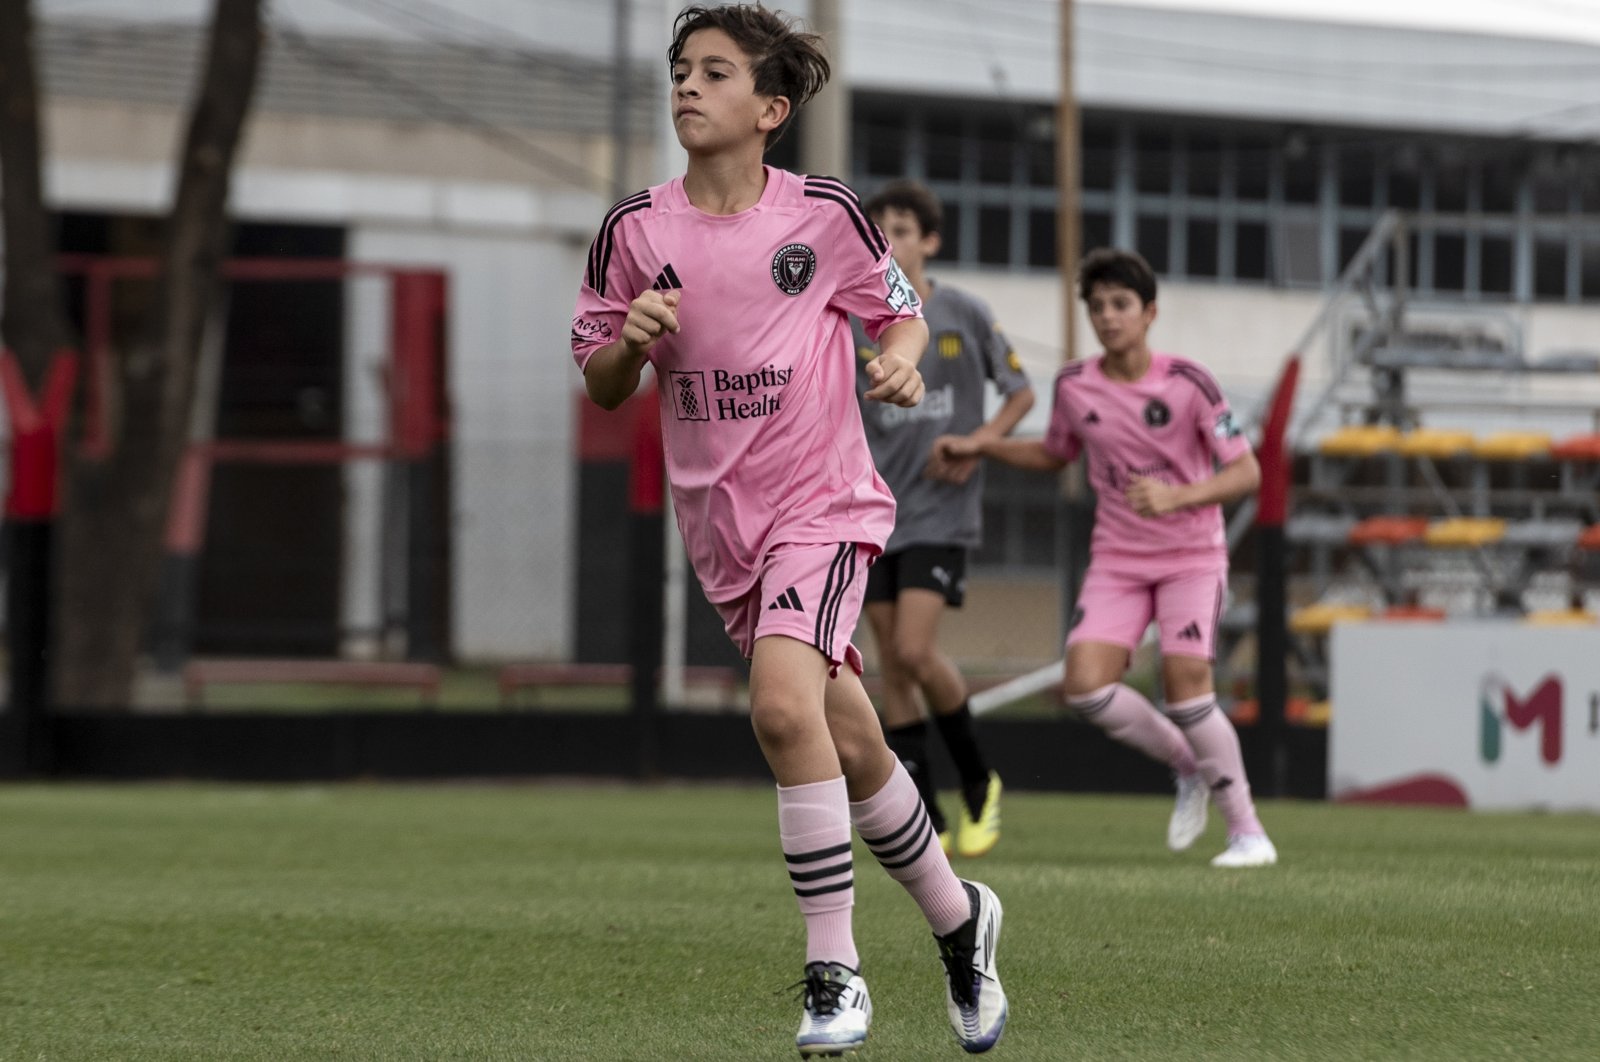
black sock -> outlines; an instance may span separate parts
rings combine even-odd
[[[990,770],[978,745],[973,728],[969,702],[964,701],[956,711],[948,714],[935,714],[933,718],[960,776],[963,796],[970,814],[975,819],[980,815],[986,795]]]
[[[926,752],[926,725],[923,721],[912,724],[885,729],[886,740],[889,747],[903,765],[915,784],[936,832],[944,832],[946,824],[938,805],[931,769]]]

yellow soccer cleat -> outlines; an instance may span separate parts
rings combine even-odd
[[[1001,820],[1000,803],[1002,784],[999,775],[991,770],[983,806],[975,821],[963,800],[956,840],[956,850],[962,857],[975,858],[987,854],[999,841]]]

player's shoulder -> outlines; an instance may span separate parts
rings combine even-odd
[[[888,253],[889,247],[887,240],[867,215],[856,193],[846,182],[831,176],[789,174],[781,170],[776,172],[786,174],[796,182],[800,200],[806,208],[841,227],[846,239],[858,239],[873,258],[879,258]]]
[[[1099,360],[1098,356],[1094,358],[1072,360],[1063,364],[1056,374],[1056,383],[1058,388],[1081,386],[1090,379],[1089,370],[1092,364]]]
[[[1163,354],[1157,357],[1157,369],[1165,379],[1179,387],[1192,388],[1209,404],[1215,404],[1224,400],[1220,386],[1209,369],[1197,360],[1179,355]]]
[[[952,312],[986,321],[992,318],[992,311],[987,302],[980,297],[964,289],[939,281],[934,288],[935,294]]]

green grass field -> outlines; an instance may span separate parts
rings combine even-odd
[[[792,1059],[802,928],[778,852],[770,788],[557,786],[33,786],[0,788],[0,1060]],[[1164,851],[1165,800],[1008,794],[1004,841],[992,856],[957,869],[993,884],[1007,908],[999,958],[1013,1017],[994,1059],[1597,1059],[1600,1050],[1600,821],[1591,816],[1497,815],[1267,803],[1262,810],[1283,858],[1272,870],[1217,872],[1205,862],[1222,844],[1218,822],[1190,855]],[[857,935],[877,1011],[867,1061],[963,1058],[943,1018],[941,967],[916,907],[858,848]]]

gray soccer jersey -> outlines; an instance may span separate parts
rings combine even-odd
[[[916,545],[952,545],[975,548],[981,544],[982,465],[963,486],[935,481],[923,475],[935,439],[942,434],[968,434],[984,423],[985,380],[992,380],[1002,396],[1030,386],[1019,361],[988,307],[978,297],[938,284],[922,306],[930,335],[929,345],[918,366],[925,382],[926,394],[917,406],[906,408],[863,400],[863,420],[875,465],[897,500],[896,526],[885,548],[888,553]],[[859,396],[871,387],[863,366],[878,353],[857,322],[853,322],[858,353],[857,382]]]

